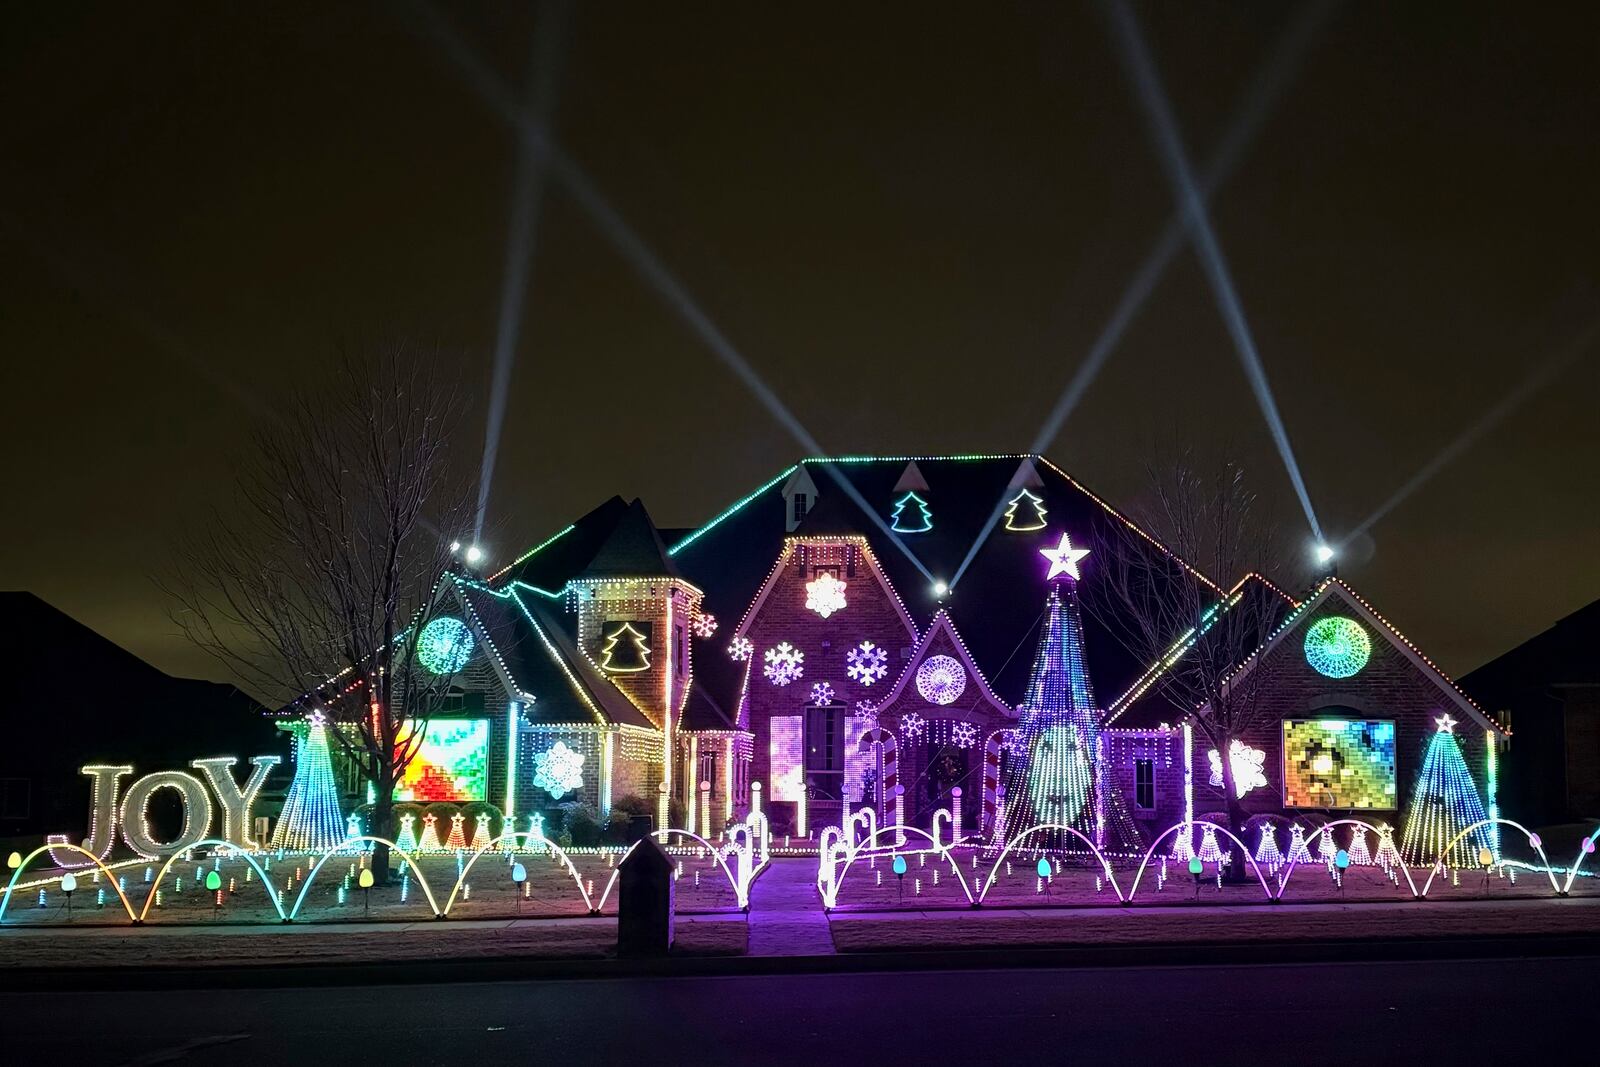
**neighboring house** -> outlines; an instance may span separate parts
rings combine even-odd
[[[17,671],[0,696],[0,724],[5,740],[0,746],[0,838],[38,839],[59,832],[77,841],[88,829],[89,785],[79,768],[96,763],[131,764],[135,777],[155,771],[188,770],[193,759],[226,755],[239,756],[241,766],[253,755],[285,753],[287,747],[256,701],[230,685],[169,676],[29,592],[2,592],[0,600],[0,639],[26,669]]]
[[[1519,818],[1533,825],[1577,819],[1600,819],[1600,650],[1600,601],[1596,601],[1560,620],[1554,625],[1464,676],[1460,684],[1483,706],[1499,714],[1515,734],[1506,763],[1505,784],[1508,808]]]

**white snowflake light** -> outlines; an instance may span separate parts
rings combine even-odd
[[[782,642],[777,646],[764,652],[763,674],[770,682],[780,687],[784,687],[800,679],[804,673],[803,663],[804,653],[796,649],[789,642]]]
[[[698,612],[691,618],[691,631],[697,638],[708,639],[715,634],[718,624],[714,615],[706,612]]]
[[[927,727],[927,721],[918,713],[913,711],[903,716],[900,720],[901,731],[908,740],[914,740],[922,736]]]
[[[929,656],[919,667],[916,676],[916,683],[919,693],[929,702],[940,705],[949,705],[961,696],[965,689],[967,682],[965,670],[955,658],[945,655]]]
[[[887,675],[887,651],[869,641],[864,641],[847,652],[847,675],[853,680],[864,686],[870,686]]]
[[[871,725],[875,726],[877,721],[877,705],[871,701],[862,700],[855,703],[854,714],[856,718]]]
[[[728,655],[736,662],[743,662],[749,659],[753,652],[753,644],[751,640],[743,635],[734,636],[728,647]]]
[[[811,700],[814,705],[821,706],[832,704],[834,700],[835,694],[833,687],[826,681],[814,683],[811,688]]]
[[[585,755],[572,749],[561,741],[557,741],[551,748],[534,756],[535,775],[533,780],[536,787],[543,789],[553,797],[558,798],[582,786],[582,765],[585,759]]]
[[[977,736],[977,729],[974,724],[967,722],[957,722],[952,729],[952,738],[954,743],[958,748],[967,749],[974,747]]]
[[[1235,780],[1236,795],[1241,798],[1254,788],[1265,787],[1268,783],[1263,771],[1265,756],[1264,751],[1245,745],[1235,738],[1230,745],[1230,760]],[[1215,748],[1207,753],[1210,764],[1209,784],[1219,788],[1224,785],[1223,770],[1219,753]]]
[[[805,607],[825,619],[846,607],[845,591],[848,584],[827,571],[805,585],[807,595]]]

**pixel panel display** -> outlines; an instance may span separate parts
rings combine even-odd
[[[1396,770],[1396,729],[1394,721],[1384,720],[1315,719],[1283,721],[1284,803],[1287,808],[1394,809],[1397,805]]]
[[[397,790],[397,798],[403,801],[478,801],[487,799],[487,762],[490,722],[486,719],[434,719],[427,724],[425,735],[416,754],[405,770]],[[403,736],[408,736],[417,724],[407,719]]]

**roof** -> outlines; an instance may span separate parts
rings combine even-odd
[[[1346,583],[1335,576],[1323,580],[1284,620],[1270,638],[1242,662],[1229,678],[1235,680],[1243,678],[1295,630],[1296,624],[1313,615],[1333,597],[1337,597],[1381,635],[1447,696],[1462,713],[1482,727],[1506,733],[1505,728],[1493,720],[1447,675]]]
[[[1600,645],[1600,600],[1596,600],[1559,620],[1548,628],[1460,678],[1461,687],[1481,703],[1496,708],[1508,706],[1518,699],[1519,694],[1566,685],[1600,685],[1600,658],[1595,651]]]
[[[585,567],[573,580],[587,580],[649,576],[682,577],[671,560],[659,534],[641,501],[635,498],[626,508]]]

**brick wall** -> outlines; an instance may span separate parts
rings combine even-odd
[[[1366,809],[1358,815],[1400,828],[1402,814],[1436,727],[1435,720],[1447,712],[1460,721],[1456,731],[1463,756],[1481,793],[1485,786],[1486,728],[1466,715],[1453,698],[1389,641],[1382,629],[1368,624],[1342,597],[1336,586],[1325,602],[1297,622],[1256,667],[1262,688],[1263,723],[1240,738],[1245,743],[1265,752],[1264,772],[1268,785],[1248,792],[1242,801],[1248,813],[1284,813],[1282,723],[1286,719],[1349,718],[1391,720],[1396,723],[1396,796],[1393,809]],[[1352,678],[1330,680],[1308,665],[1303,649],[1306,630],[1322,618],[1340,614],[1360,621],[1373,646],[1366,666]],[[1197,727],[1194,750],[1195,815],[1224,809],[1222,789],[1210,785],[1209,743]],[[1351,711],[1327,711],[1338,706]]]

